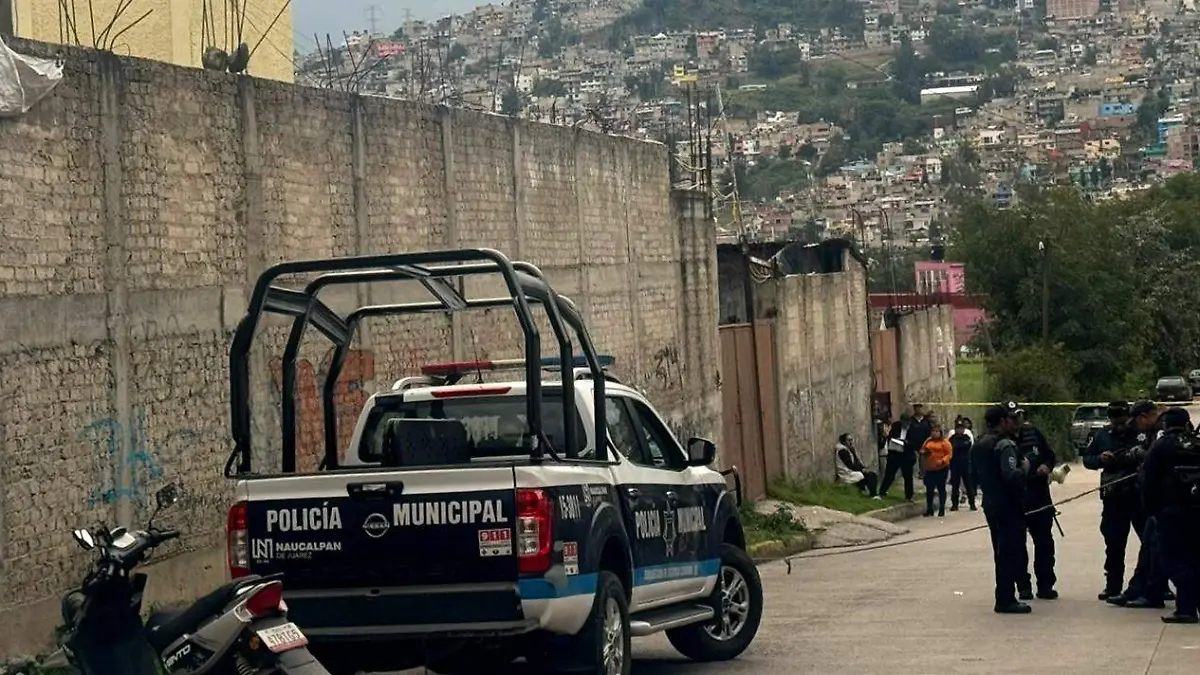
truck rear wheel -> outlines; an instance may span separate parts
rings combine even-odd
[[[596,592],[590,616],[580,632],[552,651],[532,661],[537,669],[558,673],[571,673],[581,675],[630,675],[632,668],[631,637],[629,627],[630,620],[626,592],[619,578],[610,571],[600,571],[598,578]]]
[[[716,615],[713,621],[691,625],[667,631],[668,640],[681,654],[694,661],[723,661],[736,658],[752,643],[761,622],[762,612],[762,584],[757,568],[745,551],[731,544],[723,544],[720,550],[721,565],[713,598]]]

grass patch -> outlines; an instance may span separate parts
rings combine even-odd
[[[968,402],[988,402],[995,397],[986,367],[987,361],[980,359],[978,360],[959,360],[956,365],[956,373],[958,400]],[[985,427],[983,418],[986,408],[982,406],[957,406],[956,413],[967,416],[972,419],[977,437],[982,435]],[[952,417],[946,422],[953,423]]]
[[[902,503],[902,498],[890,495],[880,500],[872,499],[851,486],[819,481],[802,485],[790,483],[778,482],[771,486],[769,494],[772,498],[794,503],[819,506],[858,515],[870,511]]]
[[[803,523],[793,517],[790,511],[782,506],[772,514],[762,514],[755,510],[753,502],[745,502],[740,509],[743,528],[748,544],[777,540],[785,541],[807,533]]]

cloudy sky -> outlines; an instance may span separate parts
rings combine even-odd
[[[389,34],[405,20],[405,10],[411,10],[414,19],[433,19],[450,14],[465,12],[477,6],[488,4],[487,0],[292,0],[297,47],[304,51],[313,45],[313,34],[338,36],[344,31],[362,30],[368,28],[368,8],[373,5],[378,7],[377,12],[379,31]]]

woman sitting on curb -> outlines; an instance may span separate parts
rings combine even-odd
[[[879,499],[876,493],[878,477],[876,473],[868,471],[858,456],[854,446],[853,437],[849,434],[842,433],[838,439],[836,458],[836,477],[838,482],[855,486],[867,492],[870,497]]]

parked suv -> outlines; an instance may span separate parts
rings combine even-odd
[[[1188,382],[1194,392],[1200,389],[1200,369],[1192,369],[1188,375]]]
[[[762,582],[748,554],[739,514],[740,480],[730,490],[722,473],[712,469],[716,446],[701,437],[680,444],[648,399],[607,373],[573,304],[553,291],[534,265],[509,261],[496,251],[475,250],[286,263],[263,273],[230,350],[234,449],[225,472],[238,482],[227,522],[230,575],[284,573],[289,612],[333,674],[398,670],[423,665],[438,673],[489,673],[520,656],[547,670],[629,675],[631,668],[630,638],[662,632],[684,656],[705,662],[740,656],[755,637],[762,615]],[[360,320],[370,316],[499,307],[515,308],[525,336],[525,359],[432,364],[367,399],[347,448],[340,445],[333,393]],[[254,333],[264,311],[296,317],[283,359],[282,472],[266,474],[251,471],[248,365]],[[335,345],[324,389],[324,458],[318,473],[296,473],[295,373],[300,341],[309,322]],[[363,307],[342,317],[315,297],[322,286],[403,279],[422,282],[437,301]],[[506,298],[467,299],[448,278],[499,273],[511,293]],[[531,302],[542,304],[559,347],[559,357],[543,359]],[[281,275],[324,272],[301,293],[271,285]],[[506,368],[522,371],[524,378],[491,381]],[[568,330],[573,332],[583,357],[576,356]],[[558,373],[559,379],[542,382],[546,369]]]
[[[1167,376],[1159,379],[1156,385],[1157,397],[1164,401],[1181,401],[1190,402],[1193,398],[1193,390],[1186,379],[1181,376]]]
[[[1071,426],[1069,434],[1071,442],[1077,449],[1081,449],[1087,445],[1092,435],[1096,430],[1106,427],[1109,422],[1106,406],[1084,405],[1076,408],[1073,413]]]

